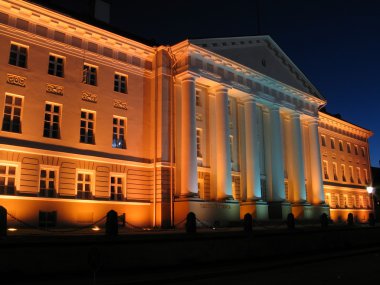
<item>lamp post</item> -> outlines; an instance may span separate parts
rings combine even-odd
[[[371,197],[372,203],[372,210],[374,217],[376,217],[375,213],[374,202],[374,196],[373,198],[374,194],[373,196],[374,188],[371,186],[367,186],[366,189],[368,193]]]

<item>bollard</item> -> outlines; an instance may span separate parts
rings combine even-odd
[[[376,223],[374,213],[371,212],[369,215],[369,220],[368,221],[370,226],[375,226],[375,221]]]
[[[118,216],[116,211],[112,210],[111,210],[107,213],[106,224],[106,235],[111,236],[117,236],[118,234]]]
[[[190,234],[195,233],[196,233],[196,216],[193,212],[189,212],[186,218],[186,223],[185,225],[186,229],[186,233]]]
[[[0,206],[0,238],[2,237],[6,237],[7,235],[7,211],[5,207]]]
[[[326,213],[323,213],[320,217],[320,221],[322,229],[323,228],[327,228],[328,226],[328,221],[329,223],[328,217]]]
[[[252,221],[252,215],[248,213],[246,213],[244,217],[243,224],[244,232],[249,233],[253,232],[252,231],[253,222]]]
[[[288,229],[294,229],[295,227],[295,222],[294,215],[291,213],[290,212],[287,216],[287,223],[286,221]]]
[[[354,217],[352,213],[350,213],[348,214],[347,223],[349,226],[353,226],[354,224]]]

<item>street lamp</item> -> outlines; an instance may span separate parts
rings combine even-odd
[[[367,186],[366,189],[369,195],[373,197],[371,197],[372,203],[372,211],[375,218],[375,214],[374,201],[374,194],[373,196],[374,188],[371,186]]]

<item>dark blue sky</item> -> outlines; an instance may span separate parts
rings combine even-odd
[[[260,0],[261,18],[261,33],[270,35],[324,96],[328,100],[327,110],[331,113],[340,113],[344,119],[373,131],[374,135],[370,140],[370,152],[372,165],[379,166],[380,154],[380,71],[380,0]],[[162,44],[172,44],[188,38],[200,38],[257,35],[256,2],[252,1],[233,0],[231,6],[222,6],[220,1],[193,0],[189,1],[157,1],[151,4],[144,1],[131,5],[129,1],[117,0],[118,9],[112,9],[112,18],[115,24],[132,33],[157,41]]]

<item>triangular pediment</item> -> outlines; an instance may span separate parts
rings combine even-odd
[[[295,88],[304,92],[306,92],[318,98],[323,99],[323,97],[313,85],[306,77],[269,36],[252,36],[250,37],[216,38],[208,39],[202,39],[190,40],[191,43],[211,51],[224,57],[232,60],[247,67]]]

